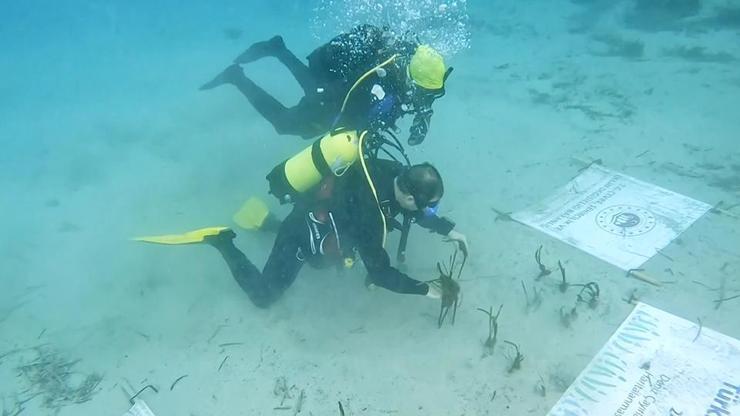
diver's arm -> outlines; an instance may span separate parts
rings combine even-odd
[[[456,224],[446,217],[440,217],[435,214],[420,213],[416,218],[416,223],[422,227],[441,235],[446,236],[454,229]]]
[[[359,248],[359,253],[368,272],[368,277],[370,282],[391,291],[402,294],[408,294],[427,295],[429,291],[429,284],[416,280],[401,272],[390,265],[390,259],[386,251],[379,245],[367,245]]]
[[[444,217],[439,217],[435,214],[431,213],[431,214],[422,213],[417,217],[416,222],[421,226],[446,237],[450,241],[456,242],[466,257],[468,256],[468,243],[465,235],[455,230],[456,224],[452,221]]]
[[[408,140],[409,145],[417,145],[423,142],[428,132],[429,127],[433,111],[430,106],[415,113],[409,132],[410,134]]]

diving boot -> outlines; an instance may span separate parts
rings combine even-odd
[[[282,37],[278,35],[266,41],[262,41],[254,43],[232,61],[237,64],[244,64],[252,62],[268,56],[276,56],[280,51],[285,50],[285,45]]]
[[[210,81],[202,85],[198,90],[208,90],[224,84],[236,84],[238,80],[245,77],[242,68],[237,64],[232,64],[220,73]]]
[[[225,229],[217,234],[205,236],[202,241],[203,243],[208,244],[212,246],[217,248],[221,247],[225,245],[230,246],[234,246],[232,241],[236,236],[235,232],[230,229]]]

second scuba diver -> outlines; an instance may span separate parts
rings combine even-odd
[[[452,69],[446,67],[443,57],[432,47],[395,36],[387,30],[370,25],[362,25],[336,37],[315,50],[307,58],[308,66],[286,48],[282,37],[276,36],[269,40],[255,43],[235,59],[235,63],[200,88],[206,90],[225,84],[235,85],[260,114],[273,125],[278,134],[299,136],[310,139],[339,127],[348,128],[359,131],[368,130],[372,132],[396,130],[396,121],[404,115],[413,114],[414,118],[410,128],[408,144],[418,145],[426,138],[432,114],[432,102],[445,94],[445,82]],[[240,66],[265,57],[276,57],[292,74],[303,90],[304,96],[294,107],[286,107],[245,75]]]
[[[284,202],[289,201],[295,206],[281,223],[269,213],[263,203],[253,201],[246,204],[246,210],[237,221],[246,228],[277,230],[277,235],[267,262],[262,271],[233,244],[235,233],[227,227],[212,227],[177,235],[142,237],[136,240],[164,244],[208,243],[219,251],[238,284],[256,306],[265,308],[275,302],[294,281],[305,262],[317,268],[352,266],[357,253],[367,269],[367,283],[379,286],[397,293],[420,295],[437,298],[443,295],[438,287],[412,278],[392,266],[385,245],[386,233],[393,228],[396,216],[403,212],[414,216],[416,224],[452,239],[467,256],[467,241],[464,235],[454,230],[455,224],[446,218],[437,216],[436,209],[444,193],[443,181],[437,169],[428,163],[406,166],[396,161],[358,156],[364,138],[353,131],[334,131],[297,155],[275,167],[268,177],[270,192]],[[329,167],[328,160],[335,162]]]

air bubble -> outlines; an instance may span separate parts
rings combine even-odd
[[[312,19],[312,35],[320,41],[325,42],[342,32],[346,32],[361,24],[370,24],[382,27],[387,27],[397,36],[414,33],[420,42],[430,44],[448,58],[468,48],[470,43],[469,17],[467,11],[467,1],[457,0],[453,2],[438,0],[319,0]]]

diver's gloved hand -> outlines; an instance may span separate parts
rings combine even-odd
[[[468,244],[467,239],[465,235],[453,229],[447,235],[447,241],[451,241],[456,243],[458,247],[462,252],[466,259],[469,253],[468,248]]]
[[[426,296],[432,299],[440,299],[442,308],[446,308],[455,307],[455,306],[459,299],[460,291],[460,287],[456,280],[450,278],[444,282],[435,281],[427,283],[429,289]]]
[[[428,289],[426,296],[427,297],[434,299],[440,299],[442,296],[442,292],[440,288],[436,285],[427,283]]]
[[[422,113],[417,113],[414,118],[412,124],[410,128],[410,134],[408,140],[408,144],[413,146],[419,144],[423,142],[428,132],[429,124],[429,117]]]

